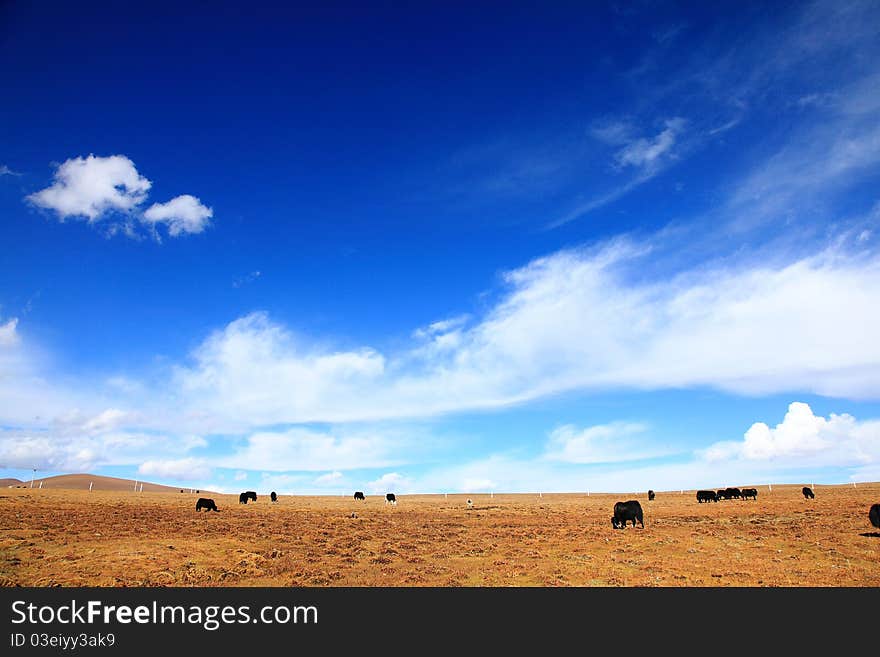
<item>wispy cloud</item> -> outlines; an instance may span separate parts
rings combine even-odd
[[[547,225],[548,230],[557,228],[621,198],[656,176],[679,157],[676,147],[687,124],[686,120],[680,116],[664,120],[662,129],[653,136],[634,136],[639,133],[632,123],[614,120],[597,123],[591,130],[591,134],[597,139],[616,148],[611,160],[612,167],[615,172],[633,172],[630,179],[611,188],[578,205]]]
[[[748,231],[771,222],[824,222],[822,202],[842,190],[871,180],[877,160],[876,126],[880,112],[880,95],[876,91],[880,77],[880,46],[877,11],[872,2],[856,1],[847,3],[811,2],[780,14],[775,22],[760,21],[741,41],[725,39],[711,31],[693,40],[685,64],[671,58],[663,46],[649,53],[650,65],[643,63],[630,75],[637,96],[617,112],[622,117],[597,121],[589,134],[602,143],[619,148],[613,155],[618,171],[635,171],[633,179],[620,181],[612,177],[588,179],[586,198],[548,224],[553,229],[587,215],[630,194],[664,170],[663,154],[683,159],[724,138],[735,128],[757,126],[751,119],[761,120],[762,140],[736,152],[736,159],[746,164],[727,179],[714,181],[722,198],[729,197],[724,217],[711,220]],[[636,128],[657,119],[657,109],[672,106],[694,108],[687,116],[687,131],[670,126],[651,136]],[[767,113],[787,119],[766,124]],[[768,160],[764,148],[775,152]],[[834,77],[825,73],[833,67]]]
[[[255,270],[245,275],[235,279],[231,285],[235,288],[239,288],[255,281],[260,278],[262,274],[259,270]]]
[[[22,174],[13,170],[5,164],[0,164],[0,176],[7,176],[5,175],[14,176],[21,176]]]
[[[648,428],[644,423],[618,421],[613,423],[582,428],[569,424],[559,426],[551,431],[543,458],[552,461],[582,464],[604,463],[637,460],[653,458],[669,452],[652,444],[649,440],[645,440]]]
[[[631,167],[656,173],[664,159],[672,156],[674,146],[686,123],[681,117],[665,120],[663,129],[653,137],[636,139],[629,142],[614,155],[615,162],[620,168]]]

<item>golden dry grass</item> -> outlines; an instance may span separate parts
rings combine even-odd
[[[366,502],[354,502],[351,498],[282,496],[274,506],[264,495],[254,504],[240,506],[235,495],[213,495],[221,513],[195,513],[196,494],[14,489],[0,489],[0,583],[9,586],[720,586],[880,586],[880,533],[868,523],[868,507],[880,500],[880,484],[861,484],[852,486],[817,487],[815,500],[805,502],[798,486],[760,486],[758,500],[697,504],[693,491],[659,492],[656,500],[648,503],[644,494],[494,495],[400,496],[398,507],[386,506],[382,497],[369,495]],[[646,512],[646,529],[613,530],[609,522],[614,501],[638,498]],[[468,509],[464,500],[473,498],[474,509]]]

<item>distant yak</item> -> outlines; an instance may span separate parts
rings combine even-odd
[[[361,491],[356,491],[354,494],[354,500],[358,501],[359,500],[361,501],[365,501],[365,497],[363,492]]]
[[[803,487],[802,489],[802,493],[806,500],[807,499],[814,499],[815,497],[813,490],[809,487]]]

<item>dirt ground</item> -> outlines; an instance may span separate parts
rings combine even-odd
[[[659,492],[651,503],[644,494],[594,494],[399,496],[396,508],[379,496],[368,496],[364,503],[341,497],[281,496],[277,505],[261,494],[258,502],[240,506],[235,495],[214,495],[220,513],[195,512],[196,494],[14,489],[0,489],[0,586],[706,586],[880,586],[880,532],[868,523],[869,505],[880,502],[880,483],[851,486],[816,486],[816,500],[804,500],[799,486],[759,486],[758,500],[697,504],[694,491]],[[645,512],[646,529],[613,530],[610,521],[615,500],[639,499]],[[472,510],[466,507],[467,496],[475,502]]]

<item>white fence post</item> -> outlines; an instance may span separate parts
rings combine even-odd
[[[89,492],[93,491],[92,490],[93,482],[90,482],[89,487]]]
[[[39,490],[40,488],[41,490],[43,483],[42,479],[39,486]]]

